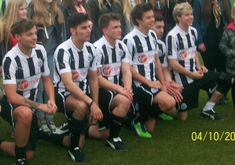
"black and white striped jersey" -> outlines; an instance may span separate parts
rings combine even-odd
[[[19,49],[18,44],[12,48],[5,56],[3,60],[3,83],[4,85],[11,84],[16,84],[17,88],[17,93],[31,100],[36,100],[37,93],[38,89],[38,85],[41,78],[41,76],[48,76],[50,73],[48,66],[47,59],[47,55],[45,50],[43,46],[37,44],[35,48],[33,49],[32,50],[31,57],[26,55]]]
[[[197,32],[195,28],[190,26],[188,30],[188,32],[183,31],[177,24],[168,34],[166,39],[167,55],[168,59],[176,59],[179,63],[181,65],[186,69],[192,72],[196,71],[195,55],[197,52],[196,48]],[[175,71],[173,71],[173,77],[177,83],[184,85],[190,84],[194,80],[186,76]]]
[[[160,40],[158,40],[157,45],[158,51],[157,52],[159,53],[157,53],[159,57],[162,67],[168,67],[167,54],[166,55],[167,50],[166,52],[166,46],[164,42]]]
[[[130,55],[128,50],[125,44],[121,41],[120,40],[116,40],[115,45],[115,47],[111,46],[104,36],[94,43],[94,45],[97,50],[99,58],[98,64],[97,64],[100,69],[101,67],[101,72],[103,77],[116,84],[121,84],[121,67],[122,63],[129,63],[130,61]]]
[[[156,80],[155,67],[155,58],[157,54],[157,37],[154,31],[150,30],[149,29],[148,36],[144,34],[135,27],[132,31],[125,36],[123,40],[127,47],[130,53],[133,67],[135,68],[137,72],[146,78],[152,80]],[[138,81],[134,80],[135,85],[137,86],[141,85]]]
[[[91,43],[87,42],[85,42],[82,49],[78,49],[73,43],[71,38],[69,39],[58,46],[54,54],[54,67],[55,65],[54,74],[54,79],[55,85],[57,88],[59,93],[60,92],[65,92],[65,91],[69,93],[66,89],[62,81],[60,76],[64,73],[66,73],[71,72],[73,81],[84,93],[88,93],[89,92],[88,81],[88,71],[96,71],[97,69],[97,60],[96,51],[94,47]]]

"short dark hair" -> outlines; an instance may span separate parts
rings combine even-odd
[[[11,27],[11,34],[13,35],[20,34],[26,32],[31,29],[35,26],[36,26],[36,24],[33,20],[25,18],[21,18],[15,21]]]
[[[100,30],[102,31],[102,29],[108,27],[108,26],[110,22],[111,21],[115,20],[120,21],[121,19],[119,14],[115,13],[106,13],[102,15],[101,15],[98,21],[98,25]]]
[[[68,22],[68,26],[69,30],[71,28],[73,28],[79,25],[84,22],[88,21],[89,19],[88,15],[83,13],[76,13],[72,14],[72,15],[68,17],[67,22]]]
[[[153,10],[153,8],[152,4],[148,3],[141,3],[143,4],[139,4],[134,7],[131,13],[131,17],[133,24],[138,26],[138,24],[137,20],[141,20],[143,15],[143,13],[147,12],[148,11]]]
[[[155,17],[155,21],[164,21],[164,17],[160,14],[155,14],[154,17]]]

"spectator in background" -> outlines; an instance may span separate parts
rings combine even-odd
[[[61,5],[64,13],[64,15],[66,26],[66,38],[68,38],[70,36],[68,27],[66,18],[67,18],[74,13],[79,13],[88,14],[89,18],[90,17],[90,13],[87,6],[86,0],[62,0],[62,1]]]
[[[93,23],[91,39],[91,42],[94,42],[99,39],[102,35],[102,34],[99,28],[98,27],[98,20],[101,15],[105,13],[112,12],[119,14],[121,18],[122,38],[126,33],[126,26],[125,19],[123,14],[123,10],[121,4],[119,0],[88,0],[88,7],[90,12],[91,20]]]
[[[226,58],[226,71],[228,78],[229,78],[233,79],[229,82],[233,83],[229,85],[231,86],[232,84],[232,92],[231,90],[233,102],[235,108],[235,85],[234,81],[235,73],[235,5],[234,3],[232,9],[231,13],[232,21],[228,24],[225,27],[219,46],[220,50],[222,51]]]
[[[1,19],[0,24],[0,66],[2,63],[2,59],[5,54],[15,45],[16,45],[17,41],[12,35],[10,31],[10,29],[13,23],[19,18],[26,18],[27,16],[27,4],[25,0],[10,0],[3,16]]]
[[[225,71],[225,57],[219,48],[219,43],[221,39],[225,24],[227,24],[230,18],[230,14],[231,8],[230,0],[198,0],[198,2],[193,5],[194,11],[195,9],[194,16],[194,28],[195,26],[198,32],[198,41],[197,39],[198,50],[201,52],[204,63],[207,68],[212,71]]]
[[[132,10],[135,6],[135,5],[143,3],[142,0],[121,0],[121,4],[123,9],[123,14],[125,19],[126,27],[126,31],[127,33],[131,31],[132,30],[134,25],[133,24],[131,21],[130,14]]]
[[[53,78],[53,74],[54,70],[53,65],[53,55],[56,48],[64,39],[65,30],[63,29],[64,25],[64,18],[63,13],[60,8],[58,4],[57,0],[34,0],[29,4],[28,11],[28,17],[33,19],[37,24],[37,29],[38,29],[37,33],[38,37],[38,43],[42,44],[45,48],[47,52],[48,63],[51,77]],[[55,132],[57,127],[55,125],[53,121],[53,115],[50,115],[46,113],[39,111],[37,113],[39,128],[40,131],[49,132]],[[37,98],[40,103],[43,103],[47,101],[47,97],[44,91],[42,83],[40,83],[39,88],[38,94]]]

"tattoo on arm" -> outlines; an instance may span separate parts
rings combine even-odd
[[[38,107],[40,104],[40,103],[30,100],[26,98],[25,99],[25,103],[31,106],[31,108],[36,109],[38,109]]]

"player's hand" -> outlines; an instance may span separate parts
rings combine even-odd
[[[182,101],[183,100],[183,96],[182,96],[181,92],[183,88],[183,87],[178,84],[174,82],[168,82],[167,84],[166,82],[167,93],[171,95],[173,98],[174,96],[175,101],[178,103]]]
[[[56,111],[55,110],[50,108],[48,105],[49,104],[40,104],[38,107],[38,109],[42,111],[50,114],[54,114]]]
[[[57,109],[57,107],[54,101],[48,100],[47,104],[50,109],[51,109],[52,113],[56,113]]]
[[[196,72],[191,72],[191,76],[189,76],[193,79],[201,79],[204,75],[204,73],[200,71],[194,71]]]
[[[171,82],[167,82],[166,85],[169,86],[170,86],[181,93],[183,89],[183,86],[182,85],[177,83],[173,81],[169,81]]]
[[[103,115],[102,112],[95,102],[93,102],[90,106],[90,121],[89,119],[90,122],[96,120],[97,121],[98,120],[102,120],[103,119]]]
[[[131,103],[133,100],[133,93],[132,89],[130,89],[120,86],[120,87],[117,92],[122,95],[128,98],[128,101],[129,99]]]
[[[201,52],[205,52],[206,51],[206,47],[204,43],[202,43],[198,45],[198,50]]]
[[[167,88],[165,84],[162,84],[161,89],[161,91],[163,91],[167,92]]]
[[[199,72],[200,70],[203,74],[208,72],[208,69],[204,66],[203,65],[199,68]]]
[[[152,81],[150,79],[147,85],[151,88],[160,89],[162,86],[163,85],[159,82],[161,81]]]

